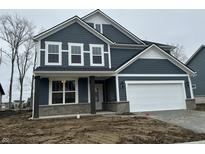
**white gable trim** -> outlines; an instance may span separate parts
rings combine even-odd
[[[137,43],[144,44],[144,45],[146,44],[142,41],[136,36],[129,31],[118,23],[111,18],[100,10],[98,9],[94,11],[87,15],[81,18],[84,20],[84,21],[95,14],[98,13],[105,17],[106,19],[112,23],[112,25],[128,37]]]
[[[167,57],[158,51],[155,51],[159,49],[157,49],[153,50],[155,49],[151,49],[150,51],[145,53],[138,58],[143,59],[167,59]]]
[[[48,30],[35,36],[34,39],[35,40],[40,40],[49,36],[50,35],[55,33],[66,27],[67,27],[76,22],[86,29],[91,33],[96,36],[103,41],[110,44],[114,44],[113,42],[104,36],[99,32],[94,29],[88,25],[77,16],[74,16],[74,17],[56,26],[55,26]]]
[[[130,60],[115,71],[117,73],[119,73],[120,72],[133,63],[138,59],[145,53],[151,49],[152,47],[153,49],[153,47],[158,49],[161,53],[167,57],[167,59],[177,66],[183,70],[187,73],[191,75],[195,75],[195,72],[194,72],[182,63],[177,60],[163,50],[154,44],[152,45],[151,46],[147,48],[139,54],[134,57]]]

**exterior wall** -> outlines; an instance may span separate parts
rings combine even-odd
[[[79,103],[88,103],[88,78],[79,78],[78,82],[78,86],[79,92],[78,91],[79,97]]]
[[[111,51],[111,60],[112,68],[116,68],[115,69],[122,65],[138,54],[142,51],[144,50],[142,49],[123,49],[111,48],[110,53]]]
[[[125,81],[134,80],[138,81],[147,80],[147,81],[152,80],[184,80],[185,82],[185,89],[187,98],[191,98],[189,85],[187,84],[188,82],[188,77],[119,77],[119,91],[120,101],[127,101],[126,90]]]
[[[170,60],[164,59],[138,59],[132,64],[126,68],[122,71],[121,70],[120,74],[187,74],[183,71],[178,67],[169,61]]]
[[[49,91],[49,82],[48,78],[41,78],[40,81],[40,90],[39,88],[40,92],[39,105],[48,105]],[[36,90],[38,90],[37,88]]]
[[[117,29],[113,26],[109,24],[103,24],[103,34],[108,38],[114,42],[118,43],[129,44],[136,44],[136,42],[135,42],[124,34]]]
[[[106,102],[109,102],[116,101],[116,88],[115,77],[111,77],[105,81],[105,85],[106,91],[105,89],[106,95]]]
[[[201,51],[198,52],[198,54],[196,54],[192,60],[188,63],[188,66],[193,69],[193,70],[197,72],[197,76],[192,78],[191,81],[192,79],[192,84],[196,84],[196,89],[193,89],[194,95],[197,96],[204,96],[205,98],[205,48],[202,48]]]
[[[60,105],[44,106],[40,106],[39,109],[39,114],[40,118],[42,116],[50,116],[61,115],[78,114],[83,114],[90,113],[90,104],[86,103],[88,104],[81,103],[80,104],[76,104]]]
[[[196,96],[195,98],[196,104],[205,104],[205,96]]]
[[[130,110],[129,106],[129,102],[107,102],[109,103],[104,103],[103,105],[103,109],[106,111],[110,111],[120,113],[128,113]]]
[[[100,44],[104,45],[104,51],[107,52],[108,50],[108,45],[100,39],[88,31],[80,25],[77,23],[75,23],[43,39],[40,44],[41,48],[40,53],[40,66],[45,66],[45,41],[49,41],[62,42],[62,50],[68,50],[68,43],[83,43],[84,45],[84,51],[89,51],[89,44]],[[84,66],[82,67],[91,67],[92,69],[92,66],[90,66],[90,53],[84,53]],[[68,66],[68,52],[66,51],[67,52],[62,51],[62,66]],[[106,53],[104,54],[105,62],[105,67],[107,67],[109,66],[108,61],[108,54]],[[76,67],[75,66],[72,66],[72,67]],[[76,66],[77,67],[79,67],[80,66]]]

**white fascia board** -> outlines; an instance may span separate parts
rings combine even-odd
[[[141,55],[142,55],[150,49],[154,47],[158,49],[159,49],[159,51],[165,55],[166,57],[167,55],[167,59],[177,66],[183,70],[187,73],[191,75],[195,75],[197,73],[195,72],[194,72],[182,63],[181,63],[170,55],[156,45],[154,44],[150,46],[143,51],[139,54],[134,57],[130,60],[115,71],[117,73],[119,73],[120,72],[133,63],[138,59],[139,59]]]
[[[188,77],[188,74],[118,74],[115,76],[122,77]]]
[[[101,10],[98,9],[94,11],[83,17],[82,16],[82,20],[84,20],[97,13],[101,14],[102,15],[112,23],[114,27],[121,31],[121,32],[130,38],[134,41],[138,43],[144,44],[145,46],[145,43],[140,39],[125,28],[117,22],[101,11]]]
[[[79,18],[80,17],[75,16],[74,17],[69,20],[68,20],[64,22],[63,22],[57,26],[55,26],[47,31],[46,31],[43,33],[34,37],[34,40],[43,40],[41,39],[45,38],[50,35],[55,33],[64,28],[76,22],[80,24],[80,25],[86,29],[91,33],[96,36],[103,41],[110,44],[114,44],[114,42],[113,42],[94,29],[86,24],[86,23]]]

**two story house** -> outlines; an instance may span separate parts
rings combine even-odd
[[[37,55],[37,65],[34,71],[35,80],[34,87],[33,118],[49,116],[62,116],[70,114],[94,114],[98,111],[111,111],[120,113],[125,112],[135,112],[165,110],[187,109],[186,100],[193,99],[193,94],[191,84],[190,76],[194,76],[195,72],[173,57],[170,52],[174,48],[173,46],[142,40],[105,14],[100,10],[96,10],[81,18],[75,16],[35,36],[34,39],[36,43]]]

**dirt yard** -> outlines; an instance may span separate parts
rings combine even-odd
[[[195,141],[205,139],[205,134],[197,134],[185,129],[172,125],[156,120],[144,117],[125,117],[115,116],[113,117],[109,116],[83,117],[80,119],[68,118],[62,119],[32,120],[28,120],[31,113],[25,112],[19,113],[9,112],[11,113],[0,112],[0,143],[67,143],[131,143],[178,143],[191,141]]]

